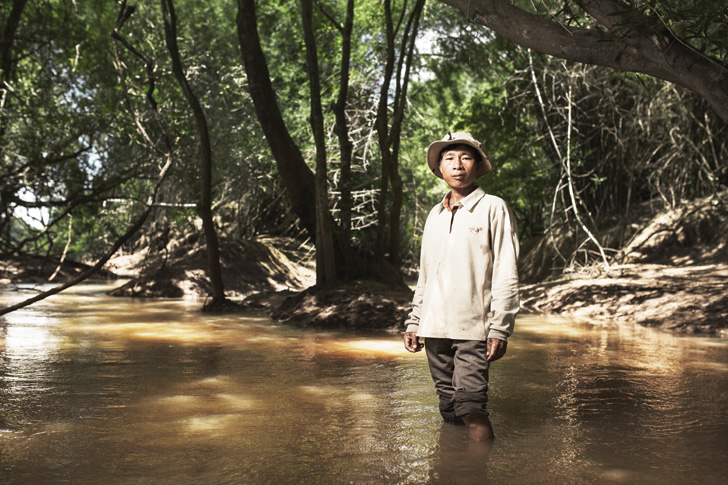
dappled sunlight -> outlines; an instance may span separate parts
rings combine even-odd
[[[229,428],[232,425],[239,419],[239,416],[235,414],[230,414],[226,415],[222,414],[214,414],[212,415],[192,417],[184,421],[183,425],[186,431],[197,433],[204,433],[225,431],[232,432]]]
[[[93,332],[102,337],[120,339],[172,342],[182,344],[222,344],[228,341],[229,335],[221,335],[213,329],[206,328],[192,323],[156,323],[136,322],[134,323],[105,323],[75,325],[68,330],[72,332],[83,333]]]
[[[401,357],[410,353],[405,350],[401,339],[397,336],[394,336],[390,339],[368,339],[341,341],[331,341],[328,346],[334,349],[359,353],[375,356],[394,356]]]
[[[51,334],[47,327],[39,326],[10,326],[4,333],[1,343],[5,350],[16,358],[29,354],[48,354],[57,344],[59,339]]]
[[[263,343],[276,342],[280,342],[281,339],[277,337],[261,336],[257,336],[255,337],[246,337],[245,340],[246,342],[255,343]]]
[[[0,355],[15,362],[27,360],[43,360],[48,358],[56,352],[62,349],[67,349],[73,346],[65,336],[59,335],[53,331],[53,326],[50,319],[42,315],[35,314],[30,322],[23,323],[17,318],[6,318],[7,327],[0,327]]]
[[[635,483],[637,480],[633,471],[622,469],[611,468],[600,473],[601,478],[610,482],[617,483]]]
[[[593,354],[595,361],[605,365],[641,370],[655,374],[670,375],[676,373],[676,364],[684,365],[688,363],[721,370],[725,368],[725,364],[710,362],[704,358],[710,349],[728,349],[728,339],[687,337],[636,325],[576,322],[570,319],[555,317],[542,317],[527,315],[518,319],[516,332],[510,344],[515,348],[525,349],[548,348],[563,349],[564,342],[578,342],[578,346],[568,345],[569,352],[579,354]],[[542,340],[523,339],[526,334],[538,335]]]
[[[248,396],[235,394],[227,394],[224,393],[213,396],[218,402],[218,406],[221,408],[228,409],[231,411],[244,411],[255,408],[256,404],[256,400],[249,398]]]
[[[254,334],[258,323],[248,326],[248,319],[242,316],[231,317],[220,323],[219,318],[209,321],[204,314],[193,315],[168,311],[158,311],[157,315],[148,315],[142,312],[142,320],[139,313],[128,314],[121,318],[109,316],[103,319],[92,317],[75,319],[67,322],[65,328],[69,333],[82,334],[92,333],[104,338],[154,341],[187,344],[213,344],[227,346],[236,346],[243,340],[267,342],[274,338]],[[229,325],[234,318],[240,325],[235,326]],[[268,326],[265,331],[270,331]]]
[[[158,399],[153,403],[165,406],[171,406],[178,410],[182,408],[191,408],[198,405],[200,401],[200,397],[189,395],[176,395],[172,396],[162,397]]]
[[[226,387],[232,385],[233,382],[231,378],[227,376],[215,376],[202,379],[190,385],[198,386],[211,387]]]
[[[329,396],[341,393],[345,391],[340,388],[332,386],[320,386],[302,385],[297,388],[304,393],[311,394],[321,396]]]
[[[357,411],[357,415],[361,420],[365,416],[362,414],[366,409],[360,406],[365,406],[376,400],[376,397],[366,392],[356,391],[340,386],[299,386],[298,388],[302,393],[303,396],[307,396],[314,399],[316,402],[320,402],[322,406],[329,408],[342,408],[353,405]]]
[[[519,316],[516,322],[518,333],[526,332],[551,336],[581,336],[593,331],[595,326],[599,326],[576,321],[572,319],[553,316],[539,316],[530,314]]]
[[[217,376],[183,384],[177,387],[181,392],[170,395],[164,395],[139,403],[137,410],[143,414],[151,412],[165,418],[173,417],[179,419],[189,416],[227,414],[243,413],[260,406],[259,400],[249,395],[233,392],[237,385],[235,381],[225,376]]]
[[[690,345],[699,348],[715,348],[728,349],[728,339],[724,338],[723,339],[717,338],[703,338],[695,339],[691,337],[684,337],[692,340]]]
[[[67,433],[77,427],[77,425],[69,421],[60,421],[58,422],[53,422],[43,427],[43,432],[52,433]]]

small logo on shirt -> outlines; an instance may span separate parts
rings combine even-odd
[[[476,234],[482,231],[484,229],[481,227],[470,227],[468,228],[470,232]]]

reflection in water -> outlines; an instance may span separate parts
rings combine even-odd
[[[200,314],[198,304],[175,301],[134,301],[104,297],[98,287],[85,287],[55,297],[0,319],[0,482],[169,483],[722,483],[728,471],[728,342],[718,339],[684,338],[635,327],[605,326],[531,317],[520,318],[506,358],[494,365],[491,374],[490,406],[497,439],[493,445],[468,441],[464,428],[441,423],[425,358],[405,352],[397,335],[310,331],[277,325],[265,319]],[[22,296],[0,295],[1,305]]]

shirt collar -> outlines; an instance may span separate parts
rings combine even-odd
[[[456,208],[461,206],[471,212],[472,212],[476,205],[486,194],[482,188],[476,185],[476,189],[467,196],[455,204]],[[449,192],[443,198],[440,203],[440,212],[447,209],[446,204],[446,200],[448,196]]]

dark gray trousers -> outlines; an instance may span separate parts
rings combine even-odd
[[[489,363],[486,359],[486,341],[470,340],[458,340],[435,338],[425,338],[425,348],[430,370],[440,401],[439,408],[444,420],[456,422],[460,418],[472,418],[489,414],[486,408],[488,384],[488,371]]]

